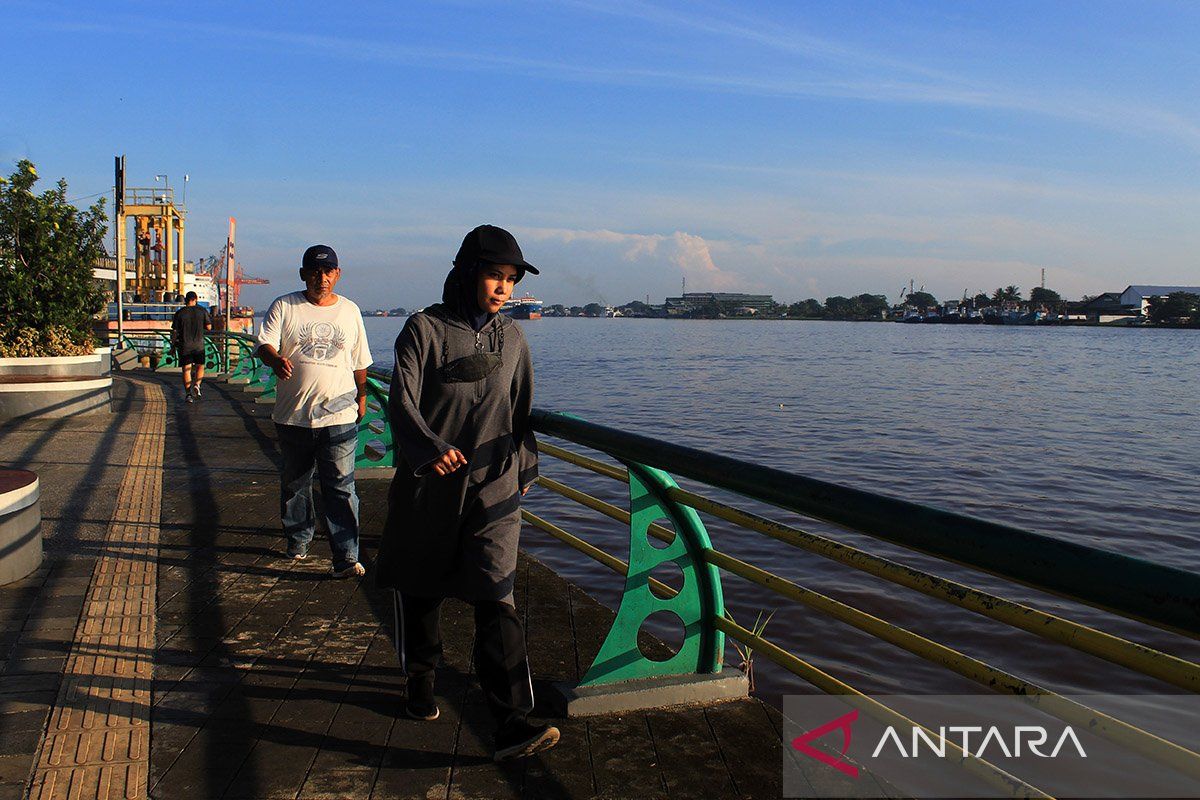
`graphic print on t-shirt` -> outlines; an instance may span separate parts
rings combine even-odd
[[[336,357],[345,346],[346,335],[341,327],[327,322],[312,322],[302,326],[299,335],[299,346],[302,353],[307,356],[321,361],[330,360]]]

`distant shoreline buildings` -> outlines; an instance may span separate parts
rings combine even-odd
[[[1075,301],[1063,300],[1055,291],[1036,286],[1025,299],[1017,286],[1002,287],[989,295],[982,293],[956,300],[940,301],[932,294],[911,289],[900,303],[890,304],[884,295],[863,294],[852,297],[831,296],[822,303],[813,298],[789,304],[778,303],[772,295],[731,292],[688,292],[666,298],[660,306],[636,300],[617,307],[593,303],[582,306],[546,304],[529,296],[520,301],[537,304],[545,317],[620,317],[686,319],[782,319],[964,323],[1140,326],[1147,324],[1200,327],[1200,286],[1150,285],[1143,284]],[[409,312],[404,308],[365,310],[363,316],[386,317],[406,316]]]
[[[716,309],[729,316],[751,316],[765,311],[770,312],[776,305],[772,295],[713,292],[694,292],[675,297],[667,297],[664,304],[664,309],[668,317],[688,316],[705,309]]]

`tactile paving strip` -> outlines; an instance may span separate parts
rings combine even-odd
[[[61,686],[40,751],[30,794],[31,800],[89,800],[93,798],[146,799],[149,759],[149,709],[155,635],[155,593],[166,415],[166,402],[160,386],[142,383],[143,413],[127,469],[120,486],[116,507],[107,532],[104,551],[93,570],[87,600],[77,628]]]

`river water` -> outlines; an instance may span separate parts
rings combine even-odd
[[[837,483],[962,512],[1185,569],[1200,572],[1200,495],[1197,491],[1200,420],[1195,394],[1200,383],[1200,331],[916,325],[785,321],[689,321],[610,319],[545,319],[522,323],[535,358],[537,407],[571,412],[588,420]],[[1025,677],[1065,692],[1169,692],[1166,685],[712,518],[704,518],[716,548]],[[725,600],[739,623],[749,626],[760,611],[776,611],[764,635],[820,668],[868,693],[971,693],[978,686],[946,670],[731,575],[724,575]],[[1200,643],[1187,639],[785,512],[738,499],[742,507],[1095,626],[1193,660],[1200,660]],[[628,558],[628,531],[598,514],[536,487],[525,502],[529,509],[615,554]],[[522,546],[611,606],[619,600],[620,577],[533,528],[525,527]],[[627,507],[623,485],[544,457],[542,472]],[[806,683],[761,658],[755,659],[758,688],[766,697],[814,691]],[[391,345],[404,319],[366,320],[376,365],[391,367]],[[729,647],[727,662],[741,660]]]

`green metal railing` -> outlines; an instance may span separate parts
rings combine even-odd
[[[144,354],[154,354],[159,358],[155,369],[164,369],[179,368],[179,355],[172,345],[170,332],[165,330],[146,330],[148,331],[129,332],[119,335],[115,333],[110,334],[110,344],[118,347],[132,349]],[[221,373],[226,372],[230,359],[224,339],[224,334],[205,336],[205,370]],[[238,346],[249,350],[249,343],[238,340]],[[232,334],[233,337],[249,338],[239,334]]]
[[[529,511],[521,510],[525,521],[625,577],[625,586],[615,622],[582,683],[596,685],[667,674],[719,672],[727,635],[825,692],[840,695],[885,723],[912,723],[830,674],[734,621],[724,610],[721,573],[735,576],[831,617],[998,692],[1035,697],[1041,709],[1193,777],[1200,777],[1200,755],[1120,720],[1080,704],[1038,684],[713,548],[700,512],[1161,681],[1188,692],[1200,692],[1200,665],[1066,618],[750,512],[677,486],[672,474],[861,533],[1193,638],[1200,638],[1200,575],[992,522],[778,470],[587,422],[567,414],[534,410],[533,427],[540,434],[573,443],[617,459],[619,466],[543,441],[540,453],[629,485],[629,506],[624,509],[543,475],[538,485],[629,527],[629,564]],[[396,467],[398,463],[386,416],[388,373],[368,371],[368,413],[359,431],[359,467]],[[268,398],[275,378],[254,354],[252,338],[232,333],[222,338],[223,366],[229,377]],[[665,662],[648,659],[638,648],[637,635],[650,616],[666,612],[680,618],[685,638],[675,656]],[[1044,796],[1041,792],[981,759],[965,758],[964,766],[1015,796]],[[652,575],[671,564],[684,576],[681,589],[673,588]]]

